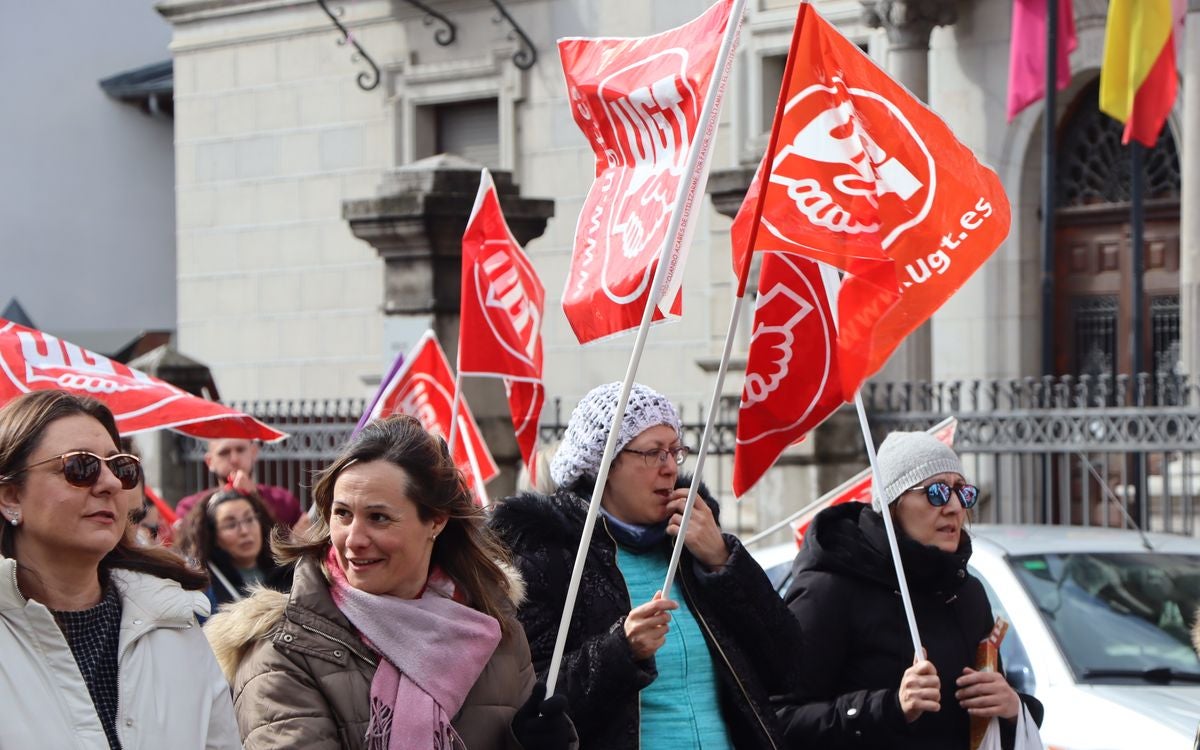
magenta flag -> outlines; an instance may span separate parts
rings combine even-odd
[[[1046,27],[1048,0],[1014,0],[1013,5],[1007,114],[1010,123],[1019,112],[1045,96],[1046,58]],[[1057,0],[1059,17],[1056,54],[1058,91],[1066,88],[1071,78],[1069,54],[1078,46],[1071,0]]]

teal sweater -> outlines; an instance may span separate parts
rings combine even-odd
[[[679,609],[674,610],[665,643],[654,655],[658,676],[640,694],[640,746],[657,750],[733,750],[719,704],[717,675],[700,625],[685,603],[676,577],[669,597],[679,604]],[[617,564],[624,578],[634,607],[649,601],[664,582],[669,559],[669,548],[661,547],[641,553],[619,546]]]

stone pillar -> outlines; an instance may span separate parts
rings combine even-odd
[[[1185,45],[1182,87],[1183,111],[1180,152],[1182,164],[1180,283],[1181,305],[1181,340],[1184,371],[1194,378],[1200,378],[1200,215],[1186,207],[1195,206],[1200,197],[1200,0],[1189,0],[1185,31]]]
[[[889,45],[885,68],[897,80],[922,100],[928,101],[928,57],[930,34],[936,26],[953,25],[957,20],[958,0],[860,0],[863,6],[863,20],[870,28],[883,28],[887,33]]]
[[[954,24],[957,20],[957,0],[862,0],[864,21],[870,28],[885,28],[889,42],[885,66],[888,73],[921,100],[928,102],[929,64],[929,41],[934,27]],[[929,381],[932,377],[932,346],[931,323],[927,322],[911,334],[892,356],[887,364],[873,379],[880,381]]]
[[[354,235],[375,247],[385,262],[385,325],[417,335],[427,327],[433,328],[453,367],[458,344],[461,277],[461,241],[478,190],[481,166],[452,155],[441,154],[387,172],[375,197],[343,202],[343,214]],[[489,494],[498,498],[513,493],[520,460],[502,381],[491,378],[470,378],[464,384],[463,391],[502,474],[487,486]],[[543,233],[548,219],[555,214],[553,199],[522,198],[508,171],[491,172],[506,220],[515,238],[523,246]]]

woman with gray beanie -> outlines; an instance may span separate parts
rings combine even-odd
[[[691,481],[678,472],[687,455],[677,411],[664,395],[635,383],[623,419],[567,640],[558,683],[584,748],[671,750],[675,748],[780,748],[783,742],[768,696],[790,690],[799,642],[798,627],[761,569],[735,537],[721,532],[716,504],[701,490],[686,532],[680,566],[671,592],[660,592]],[[622,384],[612,383],[593,389],[577,404],[551,466],[555,494],[524,493],[497,505],[491,524],[511,549],[528,589],[517,616],[526,630],[539,679],[545,678],[595,480]]]
[[[969,511],[978,500],[978,489],[966,481],[961,461],[951,448],[925,432],[895,432],[888,435],[878,450],[878,469],[888,507],[881,510],[858,502],[829,507],[815,517],[793,568],[793,581],[785,598],[802,629],[801,670],[796,691],[776,699],[791,748],[875,748],[893,750],[968,750],[971,717],[1001,717],[1003,747],[1013,747],[1016,719],[1023,701],[1039,725],[1043,710],[1035,698],[1015,692],[1001,672],[975,671],[976,647],[993,629],[993,615],[982,585],[966,569],[972,546],[965,527]],[[891,513],[925,655],[915,660],[881,512]]]

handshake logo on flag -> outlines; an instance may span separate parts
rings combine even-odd
[[[694,91],[687,78],[685,49],[668,49],[616,71],[599,82],[590,97],[575,87],[570,95],[581,118],[590,124],[595,142],[603,145],[608,168],[602,177],[601,190],[591,193],[583,215],[589,218],[582,226],[589,249],[600,245],[602,290],[613,302],[628,303],[644,294],[653,274],[650,254],[656,257],[666,236],[674,201],[683,178],[688,153],[699,118],[701,92]],[[638,81],[653,81],[638,86]]]
[[[797,328],[814,309],[813,304],[803,297],[799,291],[784,283],[777,283],[768,291],[759,297],[756,306],[756,324],[751,341],[751,351],[756,351],[765,346],[776,355],[765,359],[762,370],[747,370],[742,401],[743,408],[764,401],[788,376],[794,356]],[[826,330],[824,338],[827,344],[827,356],[833,353],[833,338]],[[787,263],[789,259],[781,261]]]
[[[578,341],[585,343],[638,328],[645,314],[653,324],[682,314],[682,277],[692,226],[689,217],[705,186],[709,153],[730,60],[729,47],[721,60],[724,39],[731,39],[733,0],[719,0],[705,14],[682,26],[645,38],[561,38],[558,45],[574,121],[589,141],[595,157],[595,179],[583,203],[576,227],[571,264],[562,298],[563,311]],[[660,288],[652,288],[658,273]]]
[[[788,138],[773,160],[769,181],[786,188],[797,210],[815,226],[835,232],[850,234],[874,234],[886,226],[892,228],[879,244],[884,251],[904,232],[926,218],[935,196],[933,158],[909,121],[895,105],[873,92],[849,87],[837,77],[830,86],[811,85],[786,103],[780,139]],[[863,123],[891,123],[900,127],[880,137],[873,137]],[[884,139],[893,149],[890,153],[878,144]],[[905,216],[910,217],[906,222],[888,219]]]

